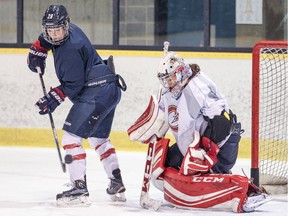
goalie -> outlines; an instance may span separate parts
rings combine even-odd
[[[168,52],[168,44],[164,49],[164,58],[160,63],[157,76],[162,85],[158,99],[152,96],[148,107],[141,117],[127,130],[131,140],[137,140],[143,143],[154,143],[153,148],[151,178],[154,185],[164,192],[164,198],[175,206],[205,208],[233,200],[232,208],[233,212],[250,212],[268,200],[268,196],[250,182],[248,178],[231,174],[231,170],[236,161],[238,152],[238,144],[241,138],[241,123],[237,122],[236,117],[229,108],[225,97],[218,91],[216,86],[207,76],[200,72],[200,67],[196,64],[186,64],[182,58],[173,52]],[[169,140],[164,137],[169,128],[172,132],[177,142],[169,147]]]

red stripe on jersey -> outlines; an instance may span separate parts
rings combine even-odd
[[[106,158],[110,156],[111,154],[115,154],[116,153],[115,148],[112,148],[103,153],[100,157],[100,161],[101,161]]]

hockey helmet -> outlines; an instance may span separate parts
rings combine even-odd
[[[167,78],[174,76],[176,77],[176,81],[182,83],[184,79],[185,79],[191,75],[192,73],[189,66],[186,66],[183,59],[180,56],[173,52],[168,52],[166,56],[161,61],[159,65],[158,72],[157,76],[163,86],[163,87],[167,88],[172,87],[167,82]]]
[[[166,53],[166,54],[159,64],[157,76],[160,82],[164,88],[168,88],[174,94],[175,98],[178,98],[182,91],[182,86],[184,81],[192,75],[192,73],[191,69],[188,64],[187,66],[184,61],[180,56],[175,53],[170,51]]]
[[[66,9],[63,5],[50,5],[46,11],[42,19],[42,32],[45,40],[54,45],[59,45],[61,44],[68,38],[69,34],[69,27],[70,19],[68,13]]]

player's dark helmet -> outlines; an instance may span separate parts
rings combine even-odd
[[[45,41],[46,40],[50,43],[54,45],[59,45],[61,44],[68,38],[69,34],[69,27],[70,19],[68,13],[66,9],[63,5],[50,5],[46,11],[42,19],[42,30]],[[55,39],[54,37],[54,39],[48,34],[49,30],[54,29],[61,29],[59,28],[63,28],[64,32],[63,37]]]

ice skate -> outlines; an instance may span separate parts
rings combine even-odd
[[[120,169],[114,169],[112,173],[114,177],[110,179],[110,183],[107,189],[106,190],[107,194],[109,194],[111,199],[114,203],[116,201],[125,202],[126,200],[125,193],[124,193],[126,189],[125,188],[122,179]]]
[[[73,184],[72,189],[65,191],[59,194],[58,193],[56,197],[57,205],[60,206],[87,206],[91,205],[91,202],[89,200],[89,193],[87,189],[86,182],[87,181],[80,180],[76,180]]]
[[[265,193],[260,193],[262,194],[255,194],[251,196],[251,194],[248,198],[246,202],[242,207],[244,212],[252,212],[257,208],[267,202],[273,199],[269,196],[269,195]]]

